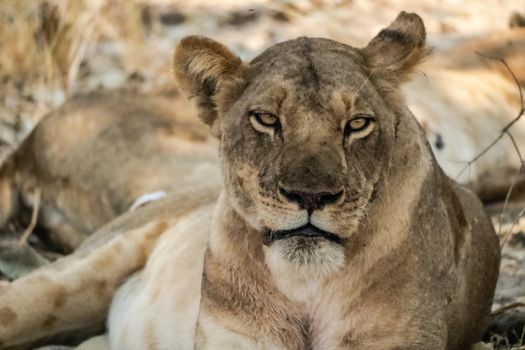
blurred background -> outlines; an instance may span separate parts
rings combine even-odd
[[[409,106],[421,123],[438,160],[448,175],[469,186],[483,198],[504,243],[504,258],[494,309],[513,303],[518,306],[525,302],[525,170],[522,163],[525,152],[525,120],[519,119],[521,105],[519,87],[525,84],[525,3],[521,0],[303,0],[127,0],[0,0],[0,163],[16,150],[24,139],[45,115],[65,103],[71,96],[88,92],[122,89],[154,94],[177,93],[171,70],[173,48],[182,37],[192,34],[205,35],[224,43],[243,59],[249,60],[274,43],[300,36],[326,37],[358,47],[363,46],[380,30],[392,22],[400,11],[416,12],[426,22],[428,45],[434,48],[432,56],[418,71],[413,82],[404,87]],[[475,162],[468,163],[502,134],[502,128],[517,119],[509,130],[514,139],[506,135]]]
[[[209,36],[226,44],[244,59],[249,59],[273,43],[300,36],[326,37],[361,47],[383,27],[390,23],[401,10],[416,12],[424,19],[428,33],[428,43],[438,51],[444,50],[463,40],[484,36],[507,29],[511,20],[520,24],[520,11],[525,11],[525,4],[519,0],[466,1],[460,0],[340,0],[276,0],[248,0],[244,1],[226,0],[69,0],[0,0],[0,121],[2,125],[0,137],[3,143],[13,145],[23,137],[47,111],[60,105],[72,94],[100,89],[111,89],[131,84],[139,90],[152,91],[173,88],[170,62],[175,43],[185,35],[196,34]]]

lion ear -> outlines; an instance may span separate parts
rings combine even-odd
[[[379,78],[387,80],[396,85],[407,80],[416,65],[429,54],[430,50],[425,47],[426,33],[423,21],[417,14],[402,11],[398,16],[395,21],[386,28],[380,31],[361,51],[368,65],[372,69],[372,74]]]
[[[223,45],[209,38],[197,36],[190,36],[185,38],[177,45],[174,56],[174,74],[182,93],[189,99],[195,101],[199,109],[199,113],[202,120],[209,125],[213,125],[221,108],[226,108],[225,104],[232,101],[233,90],[239,90],[243,82],[243,65],[242,60]]]

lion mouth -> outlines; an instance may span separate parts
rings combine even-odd
[[[327,240],[338,244],[342,244],[342,238],[337,235],[320,229],[309,223],[301,227],[289,230],[281,230],[273,231],[269,232],[270,242],[273,241],[286,239],[292,237],[301,237],[309,239],[315,239],[322,238]]]

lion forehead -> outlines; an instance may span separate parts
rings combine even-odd
[[[273,79],[277,76],[286,81],[291,82],[298,87],[305,88],[343,84],[352,85],[356,77],[367,75],[367,68],[362,56],[356,48],[328,39],[303,37],[274,45],[252,60],[249,64],[256,69],[256,77]]]

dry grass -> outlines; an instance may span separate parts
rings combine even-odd
[[[74,87],[82,60],[85,56],[88,46],[105,39],[117,39],[135,48],[144,39],[140,16],[140,9],[138,4],[132,1],[81,0],[73,1],[27,0],[4,0],[0,5],[0,33],[2,49],[0,51],[1,79],[13,79],[19,82],[39,81],[54,87],[68,90]]]
[[[0,151],[3,155],[15,147],[34,125],[48,110],[61,104],[67,97],[78,90],[78,83],[84,61],[89,51],[102,41],[119,41],[129,52],[128,58],[140,57],[140,48],[144,39],[143,28],[140,19],[140,7],[135,1],[85,0],[66,1],[54,0],[0,0],[0,101],[0,138],[3,147]],[[132,66],[140,64],[131,59],[125,63]]]
[[[2,81],[9,80],[15,82],[18,86],[37,83],[56,89],[66,90],[74,84],[82,58],[83,58],[89,41],[93,40],[96,34],[94,28],[94,18],[96,14],[96,8],[87,9],[84,1],[66,2],[59,4],[43,1],[15,0],[5,2],[0,8],[0,36],[2,40],[2,48],[0,52],[0,64],[2,68]]]

